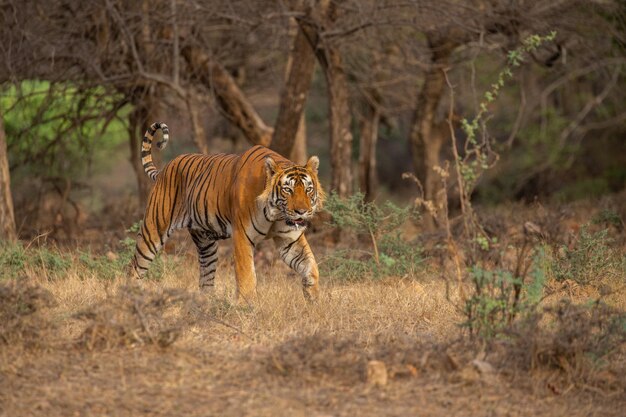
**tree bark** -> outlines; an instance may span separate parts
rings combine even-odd
[[[306,160],[306,137],[304,125],[304,110],[315,68],[315,55],[304,30],[295,25],[296,32],[291,53],[288,60],[286,82],[282,92],[279,110],[272,141],[272,149],[281,154],[299,159],[304,156]],[[294,149],[297,145],[298,149],[294,155]],[[301,162],[294,159],[294,162]]]
[[[193,135],[193,140],[197,147],[200,152],[204,154],[209,154],[209,147],[206,138],[206,132],[199,113],[199,109],[201,100],[193,99],[191,92],[189,92],[189,96],[187,98],[187,107],[189,112]]]
[[[134,109],[129,115],[129,127],[128,127],[130,150],[131,150],[130,161],[136,176],[139,201],[141,212],[146,205],[149,193],[152,187],[152,183],[144,171],[141,161],[140,151],[143,138],[145,132],[152,123],[156,121],[155,111],[152,105],[153,100],[149,98],[142,100],[142,103],[136,105]],[[161,164],[162,158],[158,152],[154,152],[154,146],[152,156],[157,169],[161,169]]]
[[[17,240],[17,236],[15,222],[12,196],[10,182],[10,175],[7,151],[6,138],[3,121],[3,116],[0,112],[0,241],[13,241]]]
[[[300,117],[300,122],[298,126],[298,129],[295,135],[294,145],[289,155],[289,159],[294,162],[298,164],[303,165],[307,163],[308,157],[307,147],[306,124],[304,113]]]
[[[371,101],[376,99],[376,96],[364,100],[363,107],[363,113],[361,121],[360,132],[359,176],[360,190],[364,195],[365,201],[373,201],[377,192],[378,186],[378,180],[376,168],[376,150],[380,118],[380,110],[376,102]]]
[[[324,72],[329,100],[331,164],[332,173],[331,180],[331,190],[335,190],[340,197],[348,197],[352,192],[352,146],[353,138],[350,128],[352,119],[349,107],[349,97],[348,82],[341,55],[336,45],[328,44],[322,45],[318,30],[327,26],[336,19],[337,10],[336,3],[331,3],[327,0],[321,0],[315,14],[320,17],[312,16],[318,19],[318,24],[314,27],[303,21],[299,21],[301,27],[305,33],[318,60]]]
[[[195,47],[187,46],[181,52],[191,69],[205,86],[211,89],[215,95],[221,107],[230,121],[238,127],[252,144],[257,145],[269,146],[272,139],[273,129],[265,124],[262,119],[242,92],[233,78],[219,63],[213,61],[205,51]]]
[[[437,110],[446,84],[444,70],[454,49],[459,45],[455,42],[444,38],[440,38],[435,35],[428,35],[428,40],[431,53],[431,65],[425,76],[424,81],[419,94],[410,135],[411,151],[415,172],[424,189],[424,199],[433,201],[438,208],[440,203],[436,197],[440,180],[433,168],[440,164],[440,153],[444,137],[436,132],[435,125],[441,122],[437,119]],[[424,217],[424,226],[429,230],[433,230],[435,226],[434,219],[427,213]]]
[[[352,147],[353,137],[350,130],[351,122],[351,114],[349,108],[349,95],[347,78],[340,53],[335,47],[327,46],[326,51],[328,64],[325,70],[329,100],[329,109],[331,137],[331,164],[332,172],[331,189],[335,190],[340,197],[348,197],[352,192]]]

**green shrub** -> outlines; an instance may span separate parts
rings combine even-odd
[[[19,243],[6,243],[0,246],[0,269],[2,273],[1,277],[7,279],[14,279],[19,278],[25,274],[27,268],[35,270],[41,271],[50,279],[54,279],[58,278],[71,267],[72,262],[69,256],[44,246],[26,249]]]
[[[72,264],[71,260],[68,256],[64,255],[57,251],[53,251],[46,247],[41,247],[34,250],[30,255],[31,265],[35,268],[43,269],[49,277],[58,278],[59,274],[66,272]]]
[[[594,224],[607,226],[613,226],[620,231],[624,229],[624,223],[619,214],[612,210],[608,209],[603,209],[593,217],[592,222]]]
[[[533,312],[541,299],[546,278],[545,269],[545,253],[543,248],[538,248],[532,259],[532,268],[528,273],[518,277],[510,271],[502,269],[488,270],[478,266],[471,267],[469,272],[471,281],[473,285],[473,292],[465,301],[464,310],[465,320],[461,325],[468,328],[471,336],[478,336],[487,340],[497,337],[519,316],[525,316]]]
[[[43,246],[26,248],[20,243],[0,243],[0,279],[18,279],[30,273],[34,273],[49,279],[59,279],[71,269],[80,275],[92,275],[100,279],[111,280],[118,276],[126,274],[135,249],[135,239],[128,237],[119,241],[120,250],[114,256],[94,254],[88,251],[78,251],[77,256],[62,252],[53,247]],[[178,263],[166,263],[158,255],[147,274],[147,279],[160,280],[167,269],[178,268]],[[127,232],[137,232],[140,224],[140,221],[129,228]]]
[[[21,244],[17,243],[13,244],[6,242],[0,245],[0,264],[1,278],[6,279],[11,279],[18,278],[23,272],[27,262],[28,261],[25,249]]]
[[[358,193],[345,199],[341,199],[335,194],[331,194],[326,203],[326,209],[332,216],[332,224],[348,232],[367,237],[371,244],[371,249],[360,249],[354,248],[339,250],[335,250],[324,258],[321,263],[322,270],[325,274],[337,277],[343,280],[354,281],[369,278],[379,278],[387,276],[404,276],[413,272],[422,261],[422,252],[420,247],[405,241],[400,236],[399,227],[413,215],[411,207],[401,208],[389,201],[380,206],[373,202],[365,202],[363,194]]]
[[[624,256],[620,256],[619,252],[611,246],[612,240],[608,235],[608,230],[606,229],[593,233],[589,231],[587,226],[583,226],[580,230],[575,244],[571,247],[564,247],[556,255],[552,266],[555,279],[561,281],[569,279],[581,284],[591,284],[600,280],[617,276],[624,265]]]
[[[79,252],[79,260],[84,267],[92,274],[100,279],[111,280],[118,276],[130,273],[129,267],[135,251],[136,239],[129,236],[118,242],[119,248],[114,258],[109,255],[97,255],[87,252]],[[157,255],[150,268],[146,276],[148,279],[159,280],[165,272],[166,266],[161,257]],[[142,221],[138,221],[129,227],[125,232],[136,235],[140,229]],[[177,264],[172,266],[176,268]]]

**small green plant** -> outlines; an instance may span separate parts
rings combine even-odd
[[[525,316],[534,311],[542,296],[544,285],[546,280],[545,267],[545,253],[543,248],[537,248],[533,257],[530,271],[517,275],[513,272],[503,269],[488,270],[478,266],[472,266],[469,271],[470,279],[474,287],[472,295],[466,299],[463,311],[466,319],[462,326],[467,327],[471,336],[478,336],[486,340],[492,339],[500,335],[513,321],[519,315]]]
[[[416,266],[422,261],[421,249],[403,240],[398,229],[413,213],[410,207],[401,208],[389,201],[380,206],[373,202],[365,202],[363,194],[357,193],[345,199],[341,199],[335,194],[331,194],[326,203],[326,208],[332,215],[332,223],[342,229],[367,237],[371,244],[371,250],[354,249],[336,250],[325,258],[322,266],[328,274],[340,277],[345,280],[352,281],[368,277],[397,276],[403,276],[413,271]]]
[[[613,226],[620,231],[624,229],[624,223],[622,219],[619,214],[612,210],[608,209],[604,209],[593,217],[592,222],[594,224],[609,226]]]
[[[40,247],[31,253],[31,263],[35,268],[39,268],[45,271],[48,277],[58,278],[60,274],[64,273],[71,267],[72,263],[70,258],[55,250],[52,250],[47,247]]]
[[[481,140],[477,137],[481,124],[485,123],[488,111],[488,106],[496,100],[505,84],[506,80],[513,78],[513,69],[519,67],[525,60],[527,55],[533,52],[544,43],[554,40],[557,33],[553,31],[544,36],[534,34],[525,38],[519,47],[508,52],[506,67],[499,72],[497,79],[484,94],[479,106],[478,113],[470,120],[464,118],[461,122],[461,126],[467,137],[467,143],[465,147],[466,156],[462,159],[457,157],[457,163],[459,179],[462,183],[462,190],[469,196],[473,191],[482,172],[492,166],[498,158],[497,154],[490,155],[491,148],[486,141],[486,136]]]
[[[135,251],[136,238],[128,236],[118,241],[119,249],[116,254],[110,253],[106,255],[97,255],[87,252],[80,252],[79,259],[82,264],[88,271],[99,279],[110,280],[118,276],[126,274]],[[150,269],[147,274],[147,278],[157,280],[161,278],[166,270],[166,266],[160,256],[157,256],[152,264]],[[140,220],[129,227],[126,232],[135,235],[139,232],[141,225]]]
[[[0,247],[0,269],[1,273],[0,278],[7,279],[11,279],[18,278],[20,274],[22,274],[28,260],[25,249],[21,244],[4,242]]]
[[[72,263],[70,257],[45,246],[37,247],[26,249],[19,243],[5,243],[0,248],[0,270],[2,273],[1,278],[11,279],[15,279],[25,275],[27,268],[34,270],[41,271],[47,278],[52,279],[58,278],[71,267]]]
[[[624,263],[624,257],[619,254],[617,250],[611,247],[611,239],[608,235],[608,230],[604,229],[594,233],[590,232],[588,226],[584,225],[580,230],[576,241],[573,247],[563,247],[561,251],[557,253],[553,263],[554,277],[560,281],[569,279],[581,284],[590,284],[604,278],[610,278],[617,275]]]

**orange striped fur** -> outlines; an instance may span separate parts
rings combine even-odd
[[[139,278],[144,275],[153,259],[174,230],[185,228],[189,231],[198,251],[200,268],[200,289],[213,288],[217,261],[217,241],[233,237],[237,298],[239,302],[250,302],[256,292],[256,279],[253,257],[254,248],[262,240],[271,238],[275,241],[281,258],[302,277],[303,290],[306,298],[315,300],[319,291],[319,275],[316,261],[304,235],[308,222],[323,204],[324,194],[317,176],[319,160],[313,155],[303,167],[262,146],[255,146],[241,155],[223,154],[208,155],[198,154],[182,154],[159,170],[153,164],[151,154],[152,142],[157,129],[163,130],[163,140],[156,144],[162,149],[167,143],[169,130],[164,123],[155,123],[146,131],[142,145],[142,161],[146,174],[156,182],[149,197],[142,226],[139,233],[132,267]]]

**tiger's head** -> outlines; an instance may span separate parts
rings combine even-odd
[[[325,195],[319,182],[318,175],[319,160],[317,156],[312,156],[304,166],[298,165],[293,165],[281,168],[270,156],[265,159],[265,169],[267,178],[265,191],[259,198],[266,201],[269,217],[273,220],[284,220],[288,226],[295,230],[306,227],[313,215],[322,208]]]

